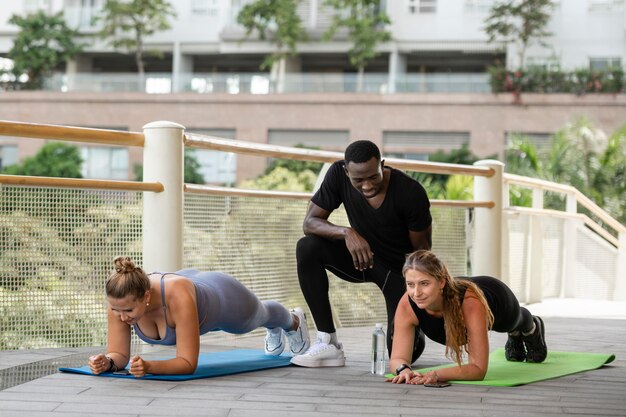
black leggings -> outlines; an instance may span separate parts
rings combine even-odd
[[[313,316],[318,331],[329,333],[335,332],[329,296],[329,282],[326,269],[345,281],[355,283],[374,282],[382,292],[385,299],[388,320],[387,343],[389,353],[391,354],[393,335],[393,320],[398,303],[406,290],[404,279],[401,275],[388,270],[379,263],[374,262],[374,268],[361,271],[355,270],[352,258],[343,241],[333,241],[316,236],[305,236],[298,241],[296,250],[298,278],[302,292]],[[425,344],[424,333],[418,329],[416,334],[413,352],[413,362],[417,359],[423,351]]]

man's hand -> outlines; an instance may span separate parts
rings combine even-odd
[[[352,257],[355,269],[362,271],[368,268],[373,268],[374,264],[373,252],[372,252],[368,243],[358,232],[351,228],[346,228],[345,241],[346,246]]]

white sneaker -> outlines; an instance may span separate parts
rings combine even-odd
[[[265,354],[268,355],[276,356],[280,355],[283,351],[285,346],[283,340],[283,329],[279,327],[272,329],[267,329],[266,333],[265,342]]]
[[[292,314],[298,317],[299,324],[297,329],[292,331],[286,331],[285,333],[289,342],[290,350],[294,356],[303,354],[310,348],[310,337],[306,317],[304,311],[300,308],[296,308],[290,311]]]
[[[299,366],[308,367],[338,367],[345,366],[345,357],[342,349],[342,345],[336,346],[330,342],[331,338],[330,334],[318,331],[318,334],[316,342],[307,352],[301,355],[295,356],[291,359],[291,363]]]

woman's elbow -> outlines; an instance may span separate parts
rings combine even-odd
[[[474,377],[473,380],[479,381],[483,381],[487,373],[487,368],[484,368],[476,367],[476,369],[473,376]]]

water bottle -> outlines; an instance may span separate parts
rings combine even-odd
[[[372,342],[371,365],[371,373],[373,374],[384,375],[386,370],[385,356],[386,352],[386,341],[382,323],[378,323],[375,325],[375,329],[372,335]]]

